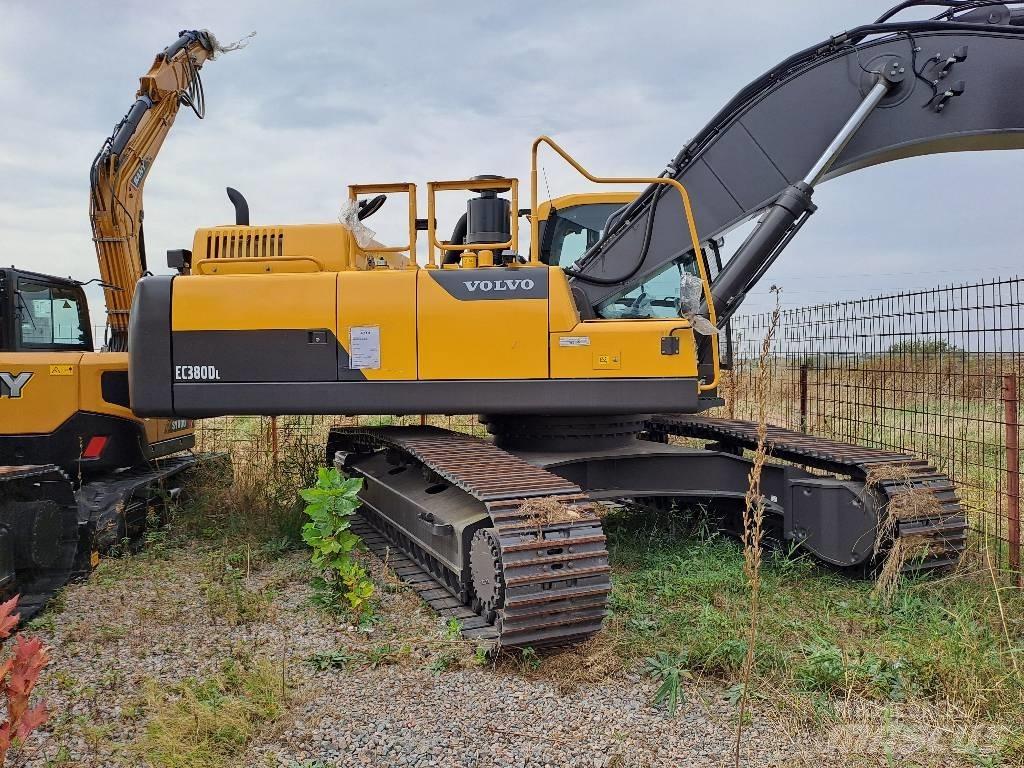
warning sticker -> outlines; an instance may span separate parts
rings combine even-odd
[[[586,336],[567,336],[559,338],[559,345],[562,347],[581,347],[590,345],[590,338]]]
[[[74,369],[73,365],[49,365],[49,376],[74,376]]]
[[[350,356],[349,369],[380,369],[380,331],[379,326],[353,326],[350,330],[350,339],[349,352]]]

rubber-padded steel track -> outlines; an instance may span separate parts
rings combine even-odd
[[[903,493],[929,493],[937,503],[932,514],[894,521],[893,535],[913,542],[914,549],[928,555],[914,558],[903,567],[916,572],[949,567],[957,563],[966,545],[966,516],[951,480],[924,460],[904,453],[870,448],[806,434],[771,425],[767,428],[766,447],[770,456],[792,463],[850,477],[870,484],[872,490],[884,496],[884,506]],[[711,440],[733,449],[755,449],[757,444],[757,423],[686,414],[654,416],[647,423],[648,431],[657,437],[670,435]],[[887,468],[899,470],[886,473]]]
[[[600,630],[610,589],[610,569],[605,537],[593,503],[577,485],[526,462],[483,439],[433,427],[351,427],[332,430],[332,443],[359,447],[363,451],[386,449],[404,454],[480,501],[488,512],[499,539],[506,595],[490,633],[473,620],[463,624],[464,634],[473,639],[492,640],[502,647],[543,647],[572,644],[583,640]],[[392,535],[391,544],[404,552],[398,570],[438,612],[452,611],[457,618],[467,610],[432,576],[423,553]],[[554,500],[554,515],[538,514],[536,502]],[[367,519],[386,537],[390,526],[381,525],[369,514]],[[419,572],[410,571],[408,565],[415,564]]]
[[[19,594],[18,611],[22,621],[27,621],[37,615],[57,591],[66,584],[73,572],[80,543],[77,508],[70,479],[55,465],[0,466],[0,507],[7,496],[19,503],[33,504],[46,503],[56,505],[61,511],[62,519],[56,544],[59,555],[49,567],[19,568],[14,580],[4,586],[4,598]],[[31,543],[15,539],[13,547],[29,547]],[[10,535],[16,535],[17,527],[12,527]]]

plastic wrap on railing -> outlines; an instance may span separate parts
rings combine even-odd
[[[680,315],[690,321],[696,333],[707,336],[716,335],[722,333],[708,319],[698,313],[703,300],[703,283],[700,277],[683,271],[680,278]]]
[[[376,232],[368,227],[359,220],[358,215],[359,209],[357,201],[347,200],[342,204],[338,219],[341,224],[351,231],[359,247],[365,249],[370,247],[373,243]]]

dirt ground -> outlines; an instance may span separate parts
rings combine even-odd
[[[53,659],[36,691],[51,707],[51,719],[10,763],[27,766],[277,766],[311,768],[334,766],[658,766],[731,764],[736,724],[734,703],[720,684],[692,679],[683,686],[680,710],[674,717],[651,704],[656,685],[639,671],[605,665],[597,675],[571,672],[594,667],[595,647],[553,656],[484,659],[369,556],[365,557],[382,596],[376,622],[359,629],[322,613],[310,603],[306,556],[294,551],[275,558],[244,549],[230,553],[194,545],[104,562],[87,583],[74,584],[31,630],[51,645]],[[965,736],[933,730],[927,713],[865,707],[838,725],[812,729],[795,725],[777,707],[759,706],[744,734],[742,765],[982,765],[948,746]]]

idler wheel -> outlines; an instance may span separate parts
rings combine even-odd
[[[474,594],[472,605],[473,610],[480,614],[488,623],[494,623],[499,609],[504,605],[505,593],[505,586],[500,547],[495,530],[490,528],[477,530],[471,541],[470,554],[470,570]]]

